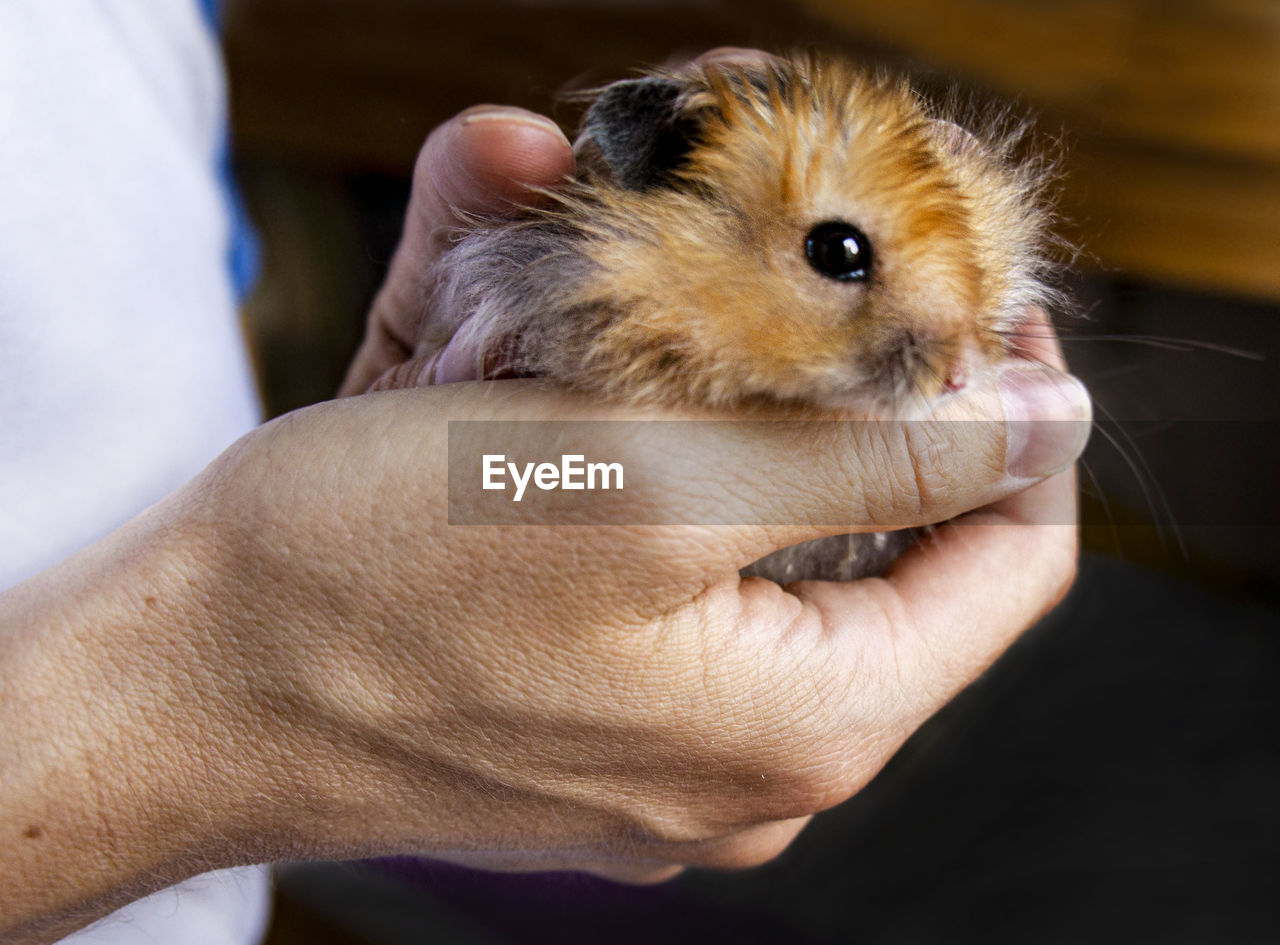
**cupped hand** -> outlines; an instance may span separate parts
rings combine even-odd
[[[0,892],[1,931],[20,941],[48,941],[132,898],[213,867],[272,860],[416,853],[501,869],[579,868],[627,880],[657,880],[686,865],[741,867],[774,857],[813,814],[852,795],[911,733],[1063,594],[1075,571],[1074,461],[1087,435],[1088,399],[1076,382],[1027,361],[971,385],[936,417],[914,424],[759,424],[688,415],[699,435],[661,439],[677,415],[600,407],[529,381],[393,390],[301,409],[251,433],[182,490],[81,554],[0,596],[2,704],[20,723],[0,731],[8,768],[0,821],[17,841],[0,847],[9,881]],[[617,524],[521,524],[547,508],[509,505],[499,524],[451,524],[451,451],[500,419],[511,450],[547,449],[546,424],[560,425],[556,449],[604,450],[625,468],[628,484],[607,507]],[[907,526],[951,520],[878,580],[787,585],[738,577],[738,568],[782,546],[855,528]],[[1053,355],[1033,328],[1024,344],[1030,356]]]
[[[205,753],[240,745],[234,771],[251,770],[253,822],[269,825],[261,855],[355,856],[412,852],[503,868],[587,868],[626,878],[657,878],[682,865],[733,867],[763,862],[783,848],[808,816],[845,799],[869,779],[907,736],[1061,596],[1075,571],[1075,492],[1070,471],[1027,485],[1070,464],[1082,446],[1087,400],[1076,383],[1037,367],[1002,376],[1039,392],[1040,437],[1009,437],[999,382],[977,385],[944,416],[912,426],[830,425],[810,444],[803,425],[780,437],[762,425],[714,423],[664,454],[630,437],[600,440],[600,428],[674,417],[597,407],[529,381],[392,391],[338,401],[288,416],[245,440],[196,483],[200,571],[181,582],[214,606],[212,648],[199,650]],[[515,504],[502,524],[449,524],[450,422],[510,420],[511,449],[531,422],[597,421],[591,436],[636,484],[610,506],[625,525],[522,525]],[[738,568],[783,545],[845,530],[852,509],[872,528],[956,519],[878,580],[791,585],[738,577]],[[690,524],[712,498],[726,521],[752,521],[764,509],[774,525]],[[1010,450],[1020,440],[1039,468],[1027,469]],[[235,779],[219,784],[218,796],[237,797]]]
[[[822,444],[800,443],[805,427],[771,442],[740,433],[676,446],[650,478],[663,487],[628,501],[677,521],[727,491],[713,469],[750,469],[728,487],[744,521],[841,522],[889,528],[952,520],[881,579],[844,584],[809,582],[789,587],[737,579],[737,568],[781,546],[846,529],[796,525],[749,528],[448,526],[438,490],[446,488],[443,419],[614,420],[653,415],[589,410],[573,399],[528,383],[396,393],[330,408],[320,424],[352,425],[352,441],[367,441],[368,422],[388,436],[356,453],[378,455],[382,489],[388,475],[405,491],[364,501],[403,523],[430,520],[407,559],[383,551],[394,598],[362,602],[346,626],[396,626],[386,640],[413,639],[421,651],[403,665],[371,641],[363,659],[384,659],[383,669],[354,675],[380,681],[378,706],[412,702],[414,689],[455,724],[442,724],[421,704],[409,718],[371,722],[364,738],[385,743],[385,756],[475,782],[474,798],[456,807],[463,822],[441,832],[437,812],[405,809],[386,821],[387,830],[352,833],[340,852],[426,851],[460,861],[505,868],[574,866],[632,879],[660,877],[678,865],[744,865],[770,858],[788,842],[809,816],[856,791],[911,732],[1061,597],[1074,575],[1076,554],[1074,460],[1088,434],[1088,396],[1069,378],[1046,317],[1030,317],[1012,363],[923,424],[848,427]],[[475,378],[475,352],[423,347],[432,319],[424,276],[464,214],[512,211],[572,171],[572,149],[550,121],[521,111],[486,107],[465,113],[432,133],[419,159],[404,237],[342,393],[417,387]],[[408,429],[423,454],[435,457],[433,487],[426,484],[422,462],[404,454],[411,484],[386,464]],[[439,772],[406,794],[453,797],[458,786]],[[427,746],[428,732],[449,736],[451,751]],[[646,459],[637,450],[627,468],[641,480]],[[746,50],[717,50],[703,59],[759,55]],[[404,831],[418,821],[422,832],[406,845]]]

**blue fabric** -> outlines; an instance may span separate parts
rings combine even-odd
[[[221,24],[222,0],[198,0],[198,4],[206,20],[215,31],[219,29]]]
[[[225,129],[218,161],[218,170],[231,221],[231,237],[228,249],[228,267],[238,297],[243,300],[252,288],[260,272],[261,258],[260,244],[244,205],[231,168],[229,135]],[[222,0],[197,0],[198,5],[211,30],[216,33],[221,29]]]

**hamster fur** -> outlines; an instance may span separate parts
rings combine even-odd
[[[543,375],[612,400],[702,406],[756,414],[768,405],[832,408],[853,419],[921,416],[935,400],[997,363],[1007,352],[1007,337],[1030,307],[1056,303],[1045,162],[1014,158],[1024,129],[995,118],[971,130],[914,91],[908,83],[831,57],[795,56],[748,64],[715,63],[613,83],[594,94],[576,145],[580,169],[576,178],[515,220],[470,221],[431,274],[432,308],[458,317],[425,343],[436,348],[455,331],[474,333],[480,376]],[[846,579],[876,572],[903,549],[905,538],[861,536],[821,540],[773,555],[744,571],[784,581],[812,577]]]

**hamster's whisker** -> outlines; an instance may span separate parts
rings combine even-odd
[[[1096,474],[1082,455],[1079,463],[1087,479],[1089,488],[1082,487],[1082,492],[1097,499],[1102,508],[1103,514],[1111,533],[1114,550],[1118,553],[1122,551],[1122,543],[1117,522],[1110,502]]]
[[[1056,339],[1061,342],[1112,342],[1144,345],[1149,347],[1181,352],[1205,351],[1253,361],[1266,361],[1266,355],[1262,352],[1196,339],[1151,335],[1103,334],[1076,334],[1069,331],[1063,331],[1056,334],[1031,334],[1014,330],[986,329],[1001,338],[1014,340],[1021,338],[1040,340]]]
[[[1195,339],[1176,338],[1163,336],[1107,334],[1085,335],[1064,334],[1059,337],[1062,342],[1073,341],[1107,341],[1145,345],[1151,347],[1183,352],[1198,351],[1206,351],[1254,361],[1264,361],[1267,357],[1261,352]]]
[[[1095,400],[1094,407],[1107,422],[1114,425],[1117,432],[1114,436],[1103,424],[1095,422],[1093,426],[1111,445],[1129,468],[1142,492],[1144,500],[1151,512],[1162,549],[1167,549],[1161,519],[1167,522],[1179,552],[1185,561],[1190,558],[1171,506],[1152,469],[1134,439],[1110,410]]]

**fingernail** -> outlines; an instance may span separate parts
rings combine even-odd
[[[1016,478],[1039,479],[1056,473],[1070,466],[1081,454],[1088,439],[1092,413],[1089,395],[1082,383],[1072,376],[1048,368],[1034,367],[1012,367],[1005,370],[999,378],[999,388],[1005,414],[1007,434],[1006,467],[1008,474]]]
[[[446,384],[477,379],[476,361],[478,352],[476,343],[470,339],[464,340],[455,336],[446,346],[435,361],[434,384]]]
[[[461,120],[463,125],[471,125],[487,122],[496,122],[520,125],[549,132],[563,140],[568,140],[563,131],[555,122],[543,116],[525,110],[495,106],[472,111],[464,115]]]
[[[694,60],[695,64],[703,66],[710,65],[727,65],[736,64],[744,66],[763,65],[776,60],[775,56],[758,49],[729,46],[723,46],[714,48],[700,55]]]
[[[423,363],[415,376],[413,386],[418,387],[430,386],[436,383],[437,366],[445,349],[439,349]]]

